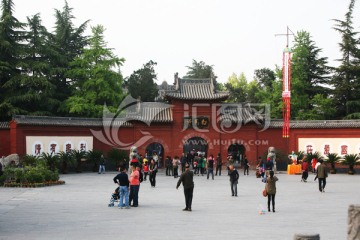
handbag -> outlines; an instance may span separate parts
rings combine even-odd
[[[268,194],[266,189],[265,188],[262,192],[262,195],[265,197],[267,197]]]

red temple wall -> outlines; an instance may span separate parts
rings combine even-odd
[[[10,130],[8,129],[0,129],[0,157],[9,155],[10,153],[11,155],[10,144]]]

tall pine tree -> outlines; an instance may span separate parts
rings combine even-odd
[[[133,72],[128,79],[126,83],[130,94],[133,98],[139,98],[140,96],[141,101],[146,102],[150,102],[154,101],[158,93],[157,85],[155,81],[157,77],[154,67],[157,63],[151,60],[148,63],[144,64],[142,68]]]
[[[72,85],[72,94],[64,103],[62,107],[63,110],[73,116],[90,117],[101,117],[103,112],[104,102],[111,111],[115,112],[123,96],[122,91],[123,78],[119,71],[115,71],[114,69],[118,69],[124,63],[125,59],[117,57],[107,45],[104,39],[104,27],[99,25],[92,28],[92,35],[89,40],[89,47],[85,49],[83,53],[74,59],[74,61],[70,63],[71,70],[67,71],[67,76],[73,80]]]
[[[352,19],[353,19],[353,12],[355,4],[355,0],[351,0],[348,9],[348,11],[345,15],[345,20],[339,20],[335,19],[335,25],[334,29],[341,34],[342,40],[339,44],[342,55],[340,62],[340,66],[336,68],[334,76],[332,80],[332,84],[334,88],[333,92],[337,113],[336,117],[341,118],[345,116],[347,118],[360,118],[360,94],[358,90],[360,86],[360,53],[358,49],[359,44],[358,33],[354,31]]]
[[[29,29],[26,34],[27,43],[24,47],[24,52],[22,58],[21,75],[16,78],[10,79],[4,86],[10,94],[7,99],[12,105],[15,112],[30,115],[52,115],[54,105],[58,105],[58,101],[53,98],[55,90],[49,79],[48,75],[50,67],[49,64],[49,50],[47,42],[48,33],[45,27],[41,25],[40,15],[36,14],[30,18],[27,18],[28,22],[27,24]]]
[[[329,90],[325,85],[329,85],[329,77],[330,69],[327,65],[327,57],[320,57],[321,49],[316,46],[309,33],[305,31],[301,31],[296,34],[294,42],[291,72],[291,85],[292,90],[291,103],[291,117],[297,119],[323,119],[331,117],[327,113],[323,112],[327,109],[320,110],[317,103],[313,102],[314,97],[318,94],[322,96],[328,96]],[[318,95],[317,99],[319,99]]]
[[[2,0],[1,3],[0,30],[0,120],[9,120],[13,114],[24,113],[12,105],[14,104],[9,100],[9,96],[13,93],[7,89],[6,84],[10,81],[17,81],[21,76],[22,57],[24,53],[24,47],[23,43],[25,40],[25,34],[24,30],[25,24],[21,22],[16,18],[13,15],[14,4],[12,0]]]
[[[88,43],[88,37],[83,35],[88,23],[88,21],[83,22],[79,27],[75,27],[73,23],[74,16],[72,14],[72,9],[65,0],[65,5],[61,11],[57,9],[55,11],[55,15],[56,19],[54,32],[50,36],[51,51],[50,66],[50,74],[52,83],[56,88],[56,98],[59,102],[63,102],[64,100],[68,99],[71,94],[71,89],[72,79],[67,76],[67,72],[72,69],[69,64],[77,57],[83,53],[84,48]],[[68,114],[65,112],[60,112],[59,114]]]

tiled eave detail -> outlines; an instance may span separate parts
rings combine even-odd
[[[18,115],[13,117],[13,121],[15,121],[17,125],[22,125],[45,126],[53,126],[76,127],[97,127],[110,126],[115,126],[132,127],[131,123],[126,122],[122,120],[118,120],[112,121],[112,119],[108,119],[90,118],[86,118],[64,117],[60,117],[38,116],[30,116]]]
[[[222,101],[226,100],[229,96],[229,94],[227,93],[214,93],[212,94],[208,92],[202,90],[200,86],[195,87],[190,90],[191,91],[187,90],[185,94],[177,92],[169,92],[165,93],[165,96],[170,99],[187,100],[206,100],[204,101],[213,100],[217,100]],[[191,88],[190,85],[189,88]]]
[[[173,90],[167,90],[165,93],[165,97],[169,99],[190,100],[221,100],[219,101],[226,100],[229,96],[229,92],[216,92],[214,89],[213,83],[211,79],[176,79],[176,86],[174,86]]]
[[[140,107],[136,111],[128,112],[127,111],[125,119],[128,121],[137,121],[144,122],[148,124],[153,123],[169,123],[173,122],[173,115],[172,110],[170,106],[163,107],[159,107],[158,108],[157,103],[142,103]]]
[[[300,121],[290,121],[290,129],[314,129],[319,128],[317,129],[336,128],[360,128],[360,120],[302,120]],[[282,128],[283,126],[283,120],[271,120],[270,123],[269,127],[272,128]]]
[[[0,122],[0,129],[10,129],[10,127],[9,122]]]

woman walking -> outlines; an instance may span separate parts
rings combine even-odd
[[[154,159],[151,159],[151,162],[149,168],[149,178],[151,186],[151,187],[155,187],[156,183],[156,177],[157,169],[157,165]]]
[[[266,188],[268,199],[268,210],[270,213],[270,202],[272,202],[272,209],[274,213],[275,211],[275,204],[276,186],[276,181],[278,181],[278,179],[275,175],[274,177],[274,171],[271,170],[270,173],[270,177],[267,178],[266,183],[265,190]]]

